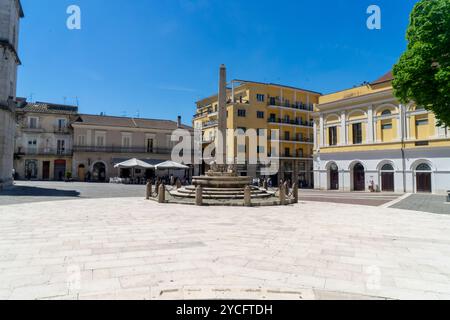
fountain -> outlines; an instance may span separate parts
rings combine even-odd
[[[278,205],[282,204],[284,205],[296,202],[296,198],[284,189],[278,198],[275,191],[271,191],[260,187],[252,186],[252,177],[237,175],[237,168],[235,164],[226,164],[226,142],[216,138],[216,154],[215,161],[210,162],[210,170],[203,176],[195,176],[192,180],[193,185],[180,188],[167,192],[174,200],[165,201],[171,203],[195,203],[203,203],[203,199],[208,200],[210,205]],[[219,133],[218,137],[226,137],[227,123],[227,103],[226,80],[226,67],[222,64],[220,68],[218,104],[218,129]]]

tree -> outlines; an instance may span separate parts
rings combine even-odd
[[[408,43],[407,49],[403,54],[393,69],[394,81],[393,79],[394,94],[403,104],[412,101],[435,113],[439,125],[450,127],[450,0],[420,0],[415,6],[410,17],[410,22],[406,36]]]

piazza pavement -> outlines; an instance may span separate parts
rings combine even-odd
[[[60,200],[35,203],[6,204],[0,206],[0,299],[209,299],[213,298],[284,299],[450,299],[450,216],[397,209],[322,202],[302,202],[293,206],[252,208],[206,207],[163,205],[140,198],[125,198]]]

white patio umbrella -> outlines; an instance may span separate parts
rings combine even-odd
[[[119,163],[114,166],[114,168],[116,168],[123,169],[121,168],[129,169],[133,169],[132,172],[132,177],[134,177],[134,169],[138,168],[139,169],[152,169],[155,167],[154,166],[138,159],[134,158],[133,158],[120,163]]]
[[[184,170],[189,169],[189,167],[185,165],[172,161],[169,160],[162,163],[156,165],[155,168],[158,170],[168,170],[168,175],[170,175],[170,170]]]
[[[114,166],[116,168],[135,168],[150,169],[154,168],[154,166],[138,159],[134,158],[123,162],[119,163]]]

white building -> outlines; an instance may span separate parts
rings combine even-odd
[[[448,128],[438,127],[434,114],[413,104],[403,105],[394,97],[391,84],[392,74],[388,73],[377,81],[354,88],[322,96],[316,106],[315,123],[315,133],[314,180],[316,189],[348,191],[367,191],[371,190],[389,192],[421,192],[444,193],[450,189],[450,132]]]

